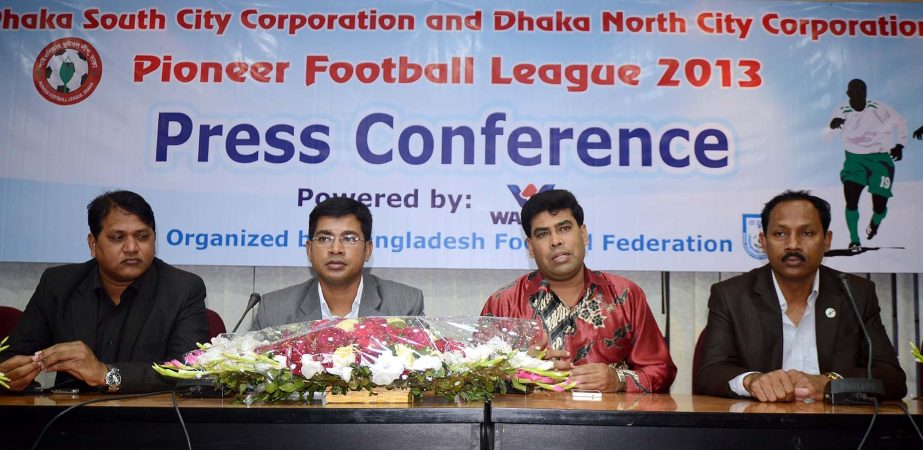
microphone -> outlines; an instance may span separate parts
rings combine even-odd
[[[244,318],[251,309],[258,304],[261,300],[261,294],[254,292],[250,295],[247,306],[244,311],[236,325],[235,325],[231,333],[235,333],[241,324]]]
[[[862,332],[868,347],[867,378],[846,378],[835,380],[830,380],[826,385],[824,391],[824,399],[825,403],[836,405],[841,404],[862,405],[871,404],[874,398],[881,399],[885,396],[884,386],[881,380],[872,378],[872,341],[851,291],[846,273],[840,273],[838,277]]]

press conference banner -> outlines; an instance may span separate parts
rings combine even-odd
[[[12,2],[0,9],[2,135],[0,147],[0,261],[63,262],[86,260],[86,203],[108,189],[130,189],[146,197],[157,214],[157,254],[173,264],[304,266],[308,217],[315,204],[333,196],[350,196],[369,206],[374,216],[373,267],[530,269],[519,213],[522,203],[536,192],[559,187],[572,191],[584,207],[589,235],[588,266],[608,270],[741,271],[766,263],[759,241],[761,205],[785,189],[808,189],[831,202],[833,242],[829,265],[854,272],[923,272],[923,143],[913,137],[923,132],[923,5],[794,2],[576,1],[300,1],[261,3],[227,1],[202,6],[184,2]],[[848,199],[859,206],[852,234],[847,223],[847,185],[863,188]],[[878,202],[877,230],[868,229]]]

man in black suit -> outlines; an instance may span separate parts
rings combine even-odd
[[[93,259],[81,264],[72,264],[48,269],[43,274],[37,288],[9,340],[10,347],[0,354],[0,371],[10,378],[10,389],[17,392],[25,389],[41,371],[58,372],[55,385],[70,384],[74,387],[92,387],[107,392],[134,392],[154,390],[170,386],[151,369],[152,363],[178,358],[207,339],[206,296],[205,284],[198,276],[175,268],[154,257],[156,236],[154,215],[150,206],[140,195],[126,191],[114,191],[99,196],[87,206],[90,231],[86,239]]]
[[[825,201],[804,191],[786,191],[766,204],[761,215],[763,230],[760,234],[760,242],[768,257],[770,264],[711,286],[708,321],[703,336],[700,368],[695,376],[694,393],[730,397],[752,397],[763,402],[783,402],[808,399],[822,400],[824,387],[829,380],[844,377],[867,377],[868,351],[865,340],[848,299],[839,282],[840,272],[821,265],[822,259],[831,244],[830,205]],[[898,399],[906,394],[905,376],[882,324],[874,284],[851,274],[848,281],[866,327],[871,335],[873,353],[872,376],[883,381],[887,399]]]

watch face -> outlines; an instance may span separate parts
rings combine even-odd
[[[110,367],[110,369],[107,373],[105,377],[105,381],[106,385],[110,387],[111,390],[117,390],[120,386],[122,380],[120,372],[116,367]]]

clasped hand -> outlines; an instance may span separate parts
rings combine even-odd
[[[105,383],[105,375],[108,370],[105,364],[99,361],[89,347],[81,341],[71,341],[73,342],[60,343],[39,351],[32,356],[24,355],[13,356],[0,364],[0,372],[4,373],[11,380],[9,384],[12,391],[21,391],[27,387],[41,371],[50,372],[66,372],[91,386],[98,386]]]
[[[603,392],[617,392],[619,385],[617,377],[606,363],[590,363],[578,365],[574,365],[571,360],[572,356],[568,350],[547,348],[547,337],[544,337],[541,344],[535,347],[537,351],[545,350],[544,359],[553,361],[555,370],[570,371],[570,380],[574,382],[577,389],[596,390]]]
[[[766,373],[753,373],[744,378],[744,387],[752,396],[762,402],[780,402],[803,401],[807,399],[818,401],[823,400],[823,392],[828,379],[825,375],[809,375],[797,370],[778,370]]]

